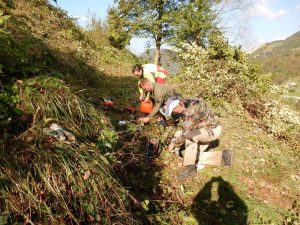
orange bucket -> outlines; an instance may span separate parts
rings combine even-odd
[[[142,101],[140,107],[140,111],[143,113],[150,113],[152,111],[153,107],[153,102],[151,101],[148,102]]]

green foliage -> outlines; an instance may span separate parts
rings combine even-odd
[[[237,97],[243,101],[248,100],[251,98],[258,98],[267,90],[270,85],[270,80],[268,75],[264,76],[259,76],[256,72],[257,69],[255,65],[248,65],[243,62],[243,60],[239,61],[233,58],[234,54],[237,50],[227,45],[224,45],[223,39],[219,38],[214,40],[209,47],[210,48],[205,49],[195,44],[184,44],[179,51],[179,55],[181,59],[182,67],[186,69],[181,76],[181,80],[185,82],[189,82],[192,80],[196,82],[198,93],[192,93],[210,99],[219,98],[223,98],[229,101]],[[216,41],[221,40],[221,44]]]
[[[183,1],[174,12],[172,24],[172,28],[174,35],[172,39],[172,44],[178,47],[181,47],[178,44],[183,42],[188,43],[195,43],[200,46],[204,47],[208,45],[207,41],[209,33],[216,28],[217,13],[212,9],[221,2],[218,0],[198,0],[194,1]]]
[[[96,17],[97,16],[92,14],[88,16],[88,20],[86,34],[89,38],[95,42],[97,46],[109,45],[108,36],[109,33],[108,30],[107,24],[100,19]]]
[[[298,202],[296,201],[294,201],[294,202],[291,209],[290,209],[287,214],[286,212],[285,218],[283,222],[283,225],[299,225],[300,223],[300,206]]]
[[[13,75],[18,74],[19,77],[24,76],[28,73],[34,74],[38,72],[37,65],[39,61],[35,59],[41,54],[36,52],[32,51],[33,47],[33,43],[35,43],[34,46],[38,45],[35,40],[31,37],[27,35],[23,34],[18,34],[23,37],[20,41],[20,37],[17,38],[12,35],[10,30],[6,27],[1,29],[1,24],[5,27],[6,23],[11,16],[6,14],[4,17],[0,10],[0,46],[1,50],[0,55],[0,62],[3,66],[6,74],[9,78]]]
[[[15,7],[14,1],[12,0],[4,0],[0,2],[0,7],[3,8],[11,9]]]
[[[36,67],[36,62],[30,53],[31,44],[31,40],[29,39],[24,39],[23,42],[19,43],[12,39],[8,38],[7,39],[5,44],[4,40],[0,40],[0,46],[1,46],[3,50],[0,55],[2,57],[6,56],[6,58],[2,58],[2,62],[5,66],[5,71],[9,74],[15,74],[17,73],[21,75],[25,76],[25,74],[29,73],[33,74],[38,72],[37,65]]]
[[[19,98],[16,94],[16,84],[13,84],[9,77],[8,78],[4,72],[3,71],[4,67],[1,63],[0,66],[0,128],[3,129],[3,127],[8,125],[10,122],[13,116],[18,115],[19,115],[19,111],[15,108],[15,105],[19,102]],[[0,44],[1,52],[8,50],[8,47],[4,44],[6,43],[7,45],[8,34],[9,34],[7,30],[6,29],[6,21],[11,17],[8,15],[4,15],[4,11],[0,10]]]
[[[56,121],[65,121],[62,123],[69,127],[74,127],[73,130],[77,132],[81,132],[85,134],[84,138],[94,141],[103,141],[111,144],[114,140],[112,133],[103,125],[107,122],[101,112],[97,112],[96,109],[89,104],[85,103],[83,100],[72,94],[71,94],[69,89],[65,87],[62,81],[57,79],[46,77],[48,76],[40,76],[36,78],[28,80],[22,90],[23,93],[22,100],[23,105],[20,106],[23,110],[35,115],[37,108],[40,119],[53,119]]]
[[[274,203],[263,204],[260,199],[266,199],[271,189],[264,187],[260,196],[257,185],[269,179],[273,167],[281,173],[277,177],[288,177],[292,173],[297,176],[297,166],[288,154],[289,149],[281,142],[275,142],[264,134],[255,136],[250,132],[251,127],[244,127],[245,121],[233,113],[221,112],[224,117],[224,135],[219,148],[233,147],[239,156],[231,168],[209,168],[201,173],[201,179],[195,178],[181,185],[174,179],[180,159],[172,156],[165,151],[151,164],[146,163],[144,152],[146,137],[155,133],[164,142],[173,132],[173,128],[165,133],[162,127],[158,129],[155,125],[143,127],[142,132],[135,123],[131,128],[129,122],[125,130],[116,133],[109,121],[130,120],[136,119],[133,115],[125,113],[122,109],[135,101],[136,80],[129,75],[133,57],[130,53],[113,48],[107,44],[106,26],[97,20],[90,30],[82,31],[74,26],[74,20],[67,18],[66,13],[47,4],[45,0],[2,0],[0,6],[7,2],[15,2],[16,9],[11,11],[8,27],[11,32],[1,36],[4,49],[1,55],[1,87],[8,97],[7,103],[15,101],[11,97],[17,94],[17,107],[23,115],[11,117],[10,126],[1,127],[0,154],[0,224],[195,224],[199,221],[189,208],[193,197],[210,177],[218,173],[222,174],[232,181],[236,179],[235,188],[243,200],[251,198],[258,204],[249,207],[249,223],[269,223],[281,220],[277,217],[283,210]],[[216,74],[221,77],[223,72],[231,76],[224,78],[224,86],[234,93],[227,93],[221,85],[221,93],[212,93],[198,79],[194,73],[192,78],[179,76],[182,81],[183,89],[200,95],[206,91],[215,101],[229,101],[226,106],[236,110],[234,88],[238,88],[237,98],[244,103],[249,98],[254,101],[259,94],[255,89],[262,93],[268,92],[268,76],[257,78],[255,65],[243,67],[244,54],[238,50],[227,46],[226,41],[216,37],[206,43],[208,59],[202,56],[204,61],[198,61],[193,58],[188,58],[191,67],[200,62],[207,64],[202,68],[213,77],[215,68],[221,71]],[[77,142],[73,144],[61,142],[43,132],[53,121],[74,133]],[[297,180],[290,179],[286,182],[270,183],[277,186],[272,191],[275,195],[287,190],[293,192],[289,183],[297,187]],[[103,111],[98,99],[109,96],[115,99],[116,110]],[[240,90],[249,83],[248,78],[254,82],[252,91],[245,88],[246,95]],[[292,212],[285,217],[287,222],[293,221],[296,214]],[[257,211],[264,219],[254,221]],[[274,165],[265,157],[269,153],[274,161]],[[135,195],[141,202],[132,199],[131,194]],[[287,199],[287,195],[281,195],[279,200]],[[283,168],[281,159],[289,165]],[[126,189],[117,182],[121,179]],[[266,140],[272,143],[267,149]],[[233,73],[242,73],[240,78]],[[246,185],[240,186],[241,179]],[[257,163],[261,158],[265,163]],[[263,173],[264,179],[257,177]],[[211,84],[216,84],[207,77]]]
[[[88,16],[87,29],[84,29],[84,33],[88,38],[93,47],[94,47],[92,51],[96,50],[96,57],[98,57],[102,64],[108,64],[106,65],[117,63],[117,64],[121,61],[135,61],[136,57],[131,53],[127,50],[125,48],[129,42],[129,40],[126,34],[119,31],[115,32],[109,28],[107,22],[103,21],[99,18],[92,14]],[[117,41],[117,35],[123,40]],[[119,27],[117,22],[116,27]],[[86,53],[90,55],[90,52]],[[124,40],[127,38],[128,40]],[[109,15],[108,18],[109,21]]]
[[[128,45],[131,38],[132,33],[130,28],[129,28],[127,24],[126,17],[122,16],[119,15],[122,14],[119,9],[113,9],[113,8],[108,11],[108,25],[109,23],[108,40],[109,40],[111,45],[116,48],[119,49],[123,49]]]
[[[258,74],[258,67],[254,64],[246,63],[244,53],[239,50],[228,45],[220,35],[211,41],[209,47],[205,49],[195,44],[184,44],[179,51],[179,56],[181,60],[182,66],[185,70],[179,77],[182,86],[187,94],[191,96],[195,95],[201,97],[208,99],[214,104],[219,104],[223,101],[230,102],[238,107],[242,106],[255,118],[271,133],[280,137],[292,137],[299,131],[297,127],[299,127],[300,123],[299,115],[283,103],[283,93],[280,88],[272,86],[271,74]],[[185,86],[189,86],[188,90]]]
[[[143,209],[146,211],[149,211],[149,205],[148,207],[149,203],[149,200],[144,200],[141,204]]]
[[[110,9],[108,13],[108,20],[110,32],[111,33],[110,40],[113,45],[118,45],[121,47],[125,47],[132,35],[136,35],[140,37],[150,37],[157,41],[156,43],[160,46],[162,43],[162,39],[166,37],[169,32],[163,24],[167,21],[165,15],[170,1],[162,2],[164,1],[118,1],[116,7]]]
[[[150,1],[118,1],[117,6],[109,10],[109,26],[112,34],[116,34],[120,35],[113,39],[118,43],[126,44],[127,38],[132,35],[136,35],[142,37],[152,38],[155,44],[157,52],[155,59],[155,63],[160,62],[159,54],[161,45],[168,42],[174,45],[180,41],[188,42],[190,43],[194,41],[204,44],[204,43],[209,31],[215,26],[216,15],[212,9],[219,1],[166,1],[159,1],[154,0]],[[123,32],[127,33],[123,37]]]
[[[19,97],[17,94],[17,86],[16,84],[14,85],[7,85],[1,88],[0,93],[0,128],[2,128],[8,125],[12,119],[13,117],[18,116],[22,113],[16,108],[16,104],[20,102]]]
[[[8,15],[4,15],[4,13],[1,9],[0,11],[0,35],[2,34],[3,36],[3,33],[6,33],[4,29],[5,22],[11,17]]]
[[[288,136],[292,136],[299,133],[300,122],[300,118],[298,113],[290,108],[283,100],[279,101],[280,100],[269,100],[264,105],[266,109],[263,116],[262,120],[264,123],[268,128],[270,132],[280,137],[288,135]]]
[[[77,96],[85,92],[86,88],[99,98],[103,93],[100,87],[104,82],[104,65],[112,65],[133,56],[127,52],[113,49],[99,32],[106,32],[95,20],[92,29],[95,33],[87,31],[88,35],[84,35],[72,19],[67,17],[66,13],[48,4],[46,0],[18,1],[5,0],[0,2],[0,6],[5,7],[0,26],[0,162],[0,221],[4,224],[28,223],[35,224],[73,224],[97,222],[103,224],[121,223],[126,224],[132,224],[132,215],[130,211],[131,198],[127,191],[118,183],[112,170],[110,164],[115,164],[116,157],[112,154],[108,157],[104,156],[115,144],[117,138],[116,133],[104,113],[82,98]],[[43,133],[44,128],[48,128],[53,121],[72,132],[76,138],[76,143],[71,145],[58,141]],[[5,2],[11,2],[15,5],[15,9],[9,9]],[[90,87],[98,87],[97,92]],[[96,36],[100,38],[93,41]]]
[[[112,149],[113,145],[116,141],[117,140],[117,136],[115,132],[112,130],[106,130],[106,131],[101,133],[98,137],[97,140],[97,144],[96,144],[99,149],[104,153],[106,152],[105,149],[110,148],[108,149]]]
[[[240,58],[244,58],[242,56],[244,53],[235,48],[232,48],[225,39],[221,32],[218,30],[213,30],[213,31],[209,33],[208,40],[208,46],[207,50],[210,58],[215,59],[231,60],[233,59],[236,61],[240,61]],[[237,56],[240,55],[240,57]]]

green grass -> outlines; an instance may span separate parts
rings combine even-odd
[[[132,214],[128,211],[130,199],[134,200],[120,184],[110,166],[110,161],[103,155],[115,141],[116,135],[108,119],[102,112],[97,110],[90,104],[77,97],[59,80],[47,77],[41,77],[27,80],[20,87],[22,101],[20,108],[32,118],[30,128],[18,134],[18,137],[13,140],[2,141],[0,150],[1,160],[0,178],[2,183],[0,199],[4,202],[2,208],[7,210],[7,223],[18,221],[15,216],[19,214],[30,223],[50,223],[55,224],[62,220],[78,223],[91,220],[101,220],[97,222],[108,223],[115,221],[132,224]],[[74,133],[77,139],[76,144],[61,143],[43,133],[43,129],[53,123],[54,121]]]

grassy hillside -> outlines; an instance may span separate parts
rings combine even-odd
[[[211,146],[214,150],[231,149],[235,151],[235,164],[231,167],[209,167],[202,170],[194,177],[184,181],[179,181],[176,175],[182,164],[182,158],[164,150],[168,140],[174,132],[174,127],[158,127],[153,120],[151,125],[142,127],[135,123],[136,117],[141,116],[139,112],[131,112],[127,107],[134,106],[138,109],[137,81],[131,74],[130,65],[138,61],[131,53],[114,49],[105,41],[96,39],[94,35],[77,27],[72,19],[67,17],[65,12],[50,5],[44,0],[6,0],[0,2],[3,12],[0,19],[6,22],[0,24],[0,67],[1,71],[0,84],[1,113],[0,154],[0,224],[192,224],[296,224],[300,222],[299,191],[300,172],[299,163],[299,139],[274,136],[253,116],[256,112],[258,102],[253,101],[248,110],[243,107],[242,102],[235,101],[234,95],[245,93],[243,85],[237,92],[227,93],[232,99],[226,102],[217,97],[209,102],[220,117],[223,133],[219,141]],[[207,88],[207,93],[215,91],[201,84],[200,79],[178,76],[168,80],[184,95],[205,96],[202,88]],[[75,144],[59,140],[46,131],[54,121],[74,134],[76,138]],[[149,160],[144,156],[148,137],[156,137],[160,139],[163,150],[159,157]],[[114,99],[115,108],[105,108],[100,100],[109,97]],[[228,76],[227,87],[240,87],[236,83],[238,77]],[[223,74],[223,69],[212,67],[209,75],[216,73]],[[249,73],[243,77],[250,85],[253,80],[247,81]],[[124,126],[119,123],[120,119],[127,122]]]
[[[135,201],[121,185],[111,165],[114,160],[103,156],[116,140],[117,136],[109,117],[101,108],[101,97],[122,96],[125,90],[131,92],[128,88],[135,89],[132,78],[127,76],[134,58],[131,53],[118,51],[108,45],[102,47],[86,36],[84,31],[77,27],[72,19],[67,17],[65,12],[50,5],[45,1],[38,0],[34,1],[24,0],[20,1],[0,1],[3,12],[1,19],[5,19],[5,23],[1,24],[0,44],[1,84],[0,95],[1,99],[0,170],[0,224],[45,224],[114,223],[133,224],[132,204],[135,208]],[[56,123],[72,132],[76,138],[75,144],[60,141],[44,132],[52,123]],[[118,105],[126,104],[126,97],[116,101]],[[128,95],[128,99],[133,98],[133,94]],[[111,89],[113,83],[117,88]]]
[[[259,63],[262,64],[262,70],[265,72],[269,72],[273,73],[276,81],[280,83],[284,82],[290,78],[300,77],[300,66],[298,62],[300,61],[300,32],[298,32],[284,40],[280,41],[276,41],[266,44],[262,47],[258,49],[251,54],[250,59]]]

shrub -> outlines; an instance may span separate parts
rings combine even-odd
[[[277,86],[272,86],[271,74],[259,74],[257,65],[245,62],[246,57],[244,53],[238,49],[225,44],[223,39],[219,37],[215,39],[207,49],[205,49],[195,44],[183,44],[181,49],[177,49],[180,62],[184,69],[177,79],[179,79],[183,90],[186,94],[208,99],[215,104],[220,104],[224,101],[230,102],[234,108],[242,106],[254,117],[262,122],[263,126],[271,133],[277,136],[288,137],[298,132],[297,127],[299,127],[300,121],[297,113],[284,104],[284,99],[285,91]]]
[[[300,118],[297,112],[291,109],[289,106],[278,100],[272,100],[265,103],[266,110],[265,114],[262,119],[264,123],[267,127],[269,131],[277,136],[281,136],[297,134],[299,132],[300,122]]]
[[[17,110],[16,110],[14,106],[18,101],[18,97],[16,94],[16,85],[13,85],[10,78],[6,76],[6,75],[3,71],[4,67],[1,63],[0,66],[0,127],[2,130],[4,126],[8,125],[11,120],[11,118]],[[4,15],[4,11],[0,10],[0,43],[1,51],[5,51],[6,47],[1,45],[1,43],[5,44],[6,41],[7,43],[8,32],[6,29],[6,21],[11,17],[7,15]],[[0,136],[1,138],[1,133]]]
[[[229,101],[237,97],[243,101],[252,98],[256,98],[267,92],[271,82],[270,75],[268,74],[260,76],[256,73],[257,69],[256,65],[247,65],[244,61],[239,58],[237,61],[234,57],[235,53],[235,48],[230,48],[226,50],[227,54],[222,53],[223,57],[218,54],[215,49],[211,52],[212,45],[208,50],[194,44],[184,44],[180,50],[178,51],[182,68],[186,68],[180,76],[181,81],[185,82],[185,85],[197,86],[197,91],[196,95],[211,99],[214,98],[223,98]],[[228,53],[230,49],[231,54]]]

